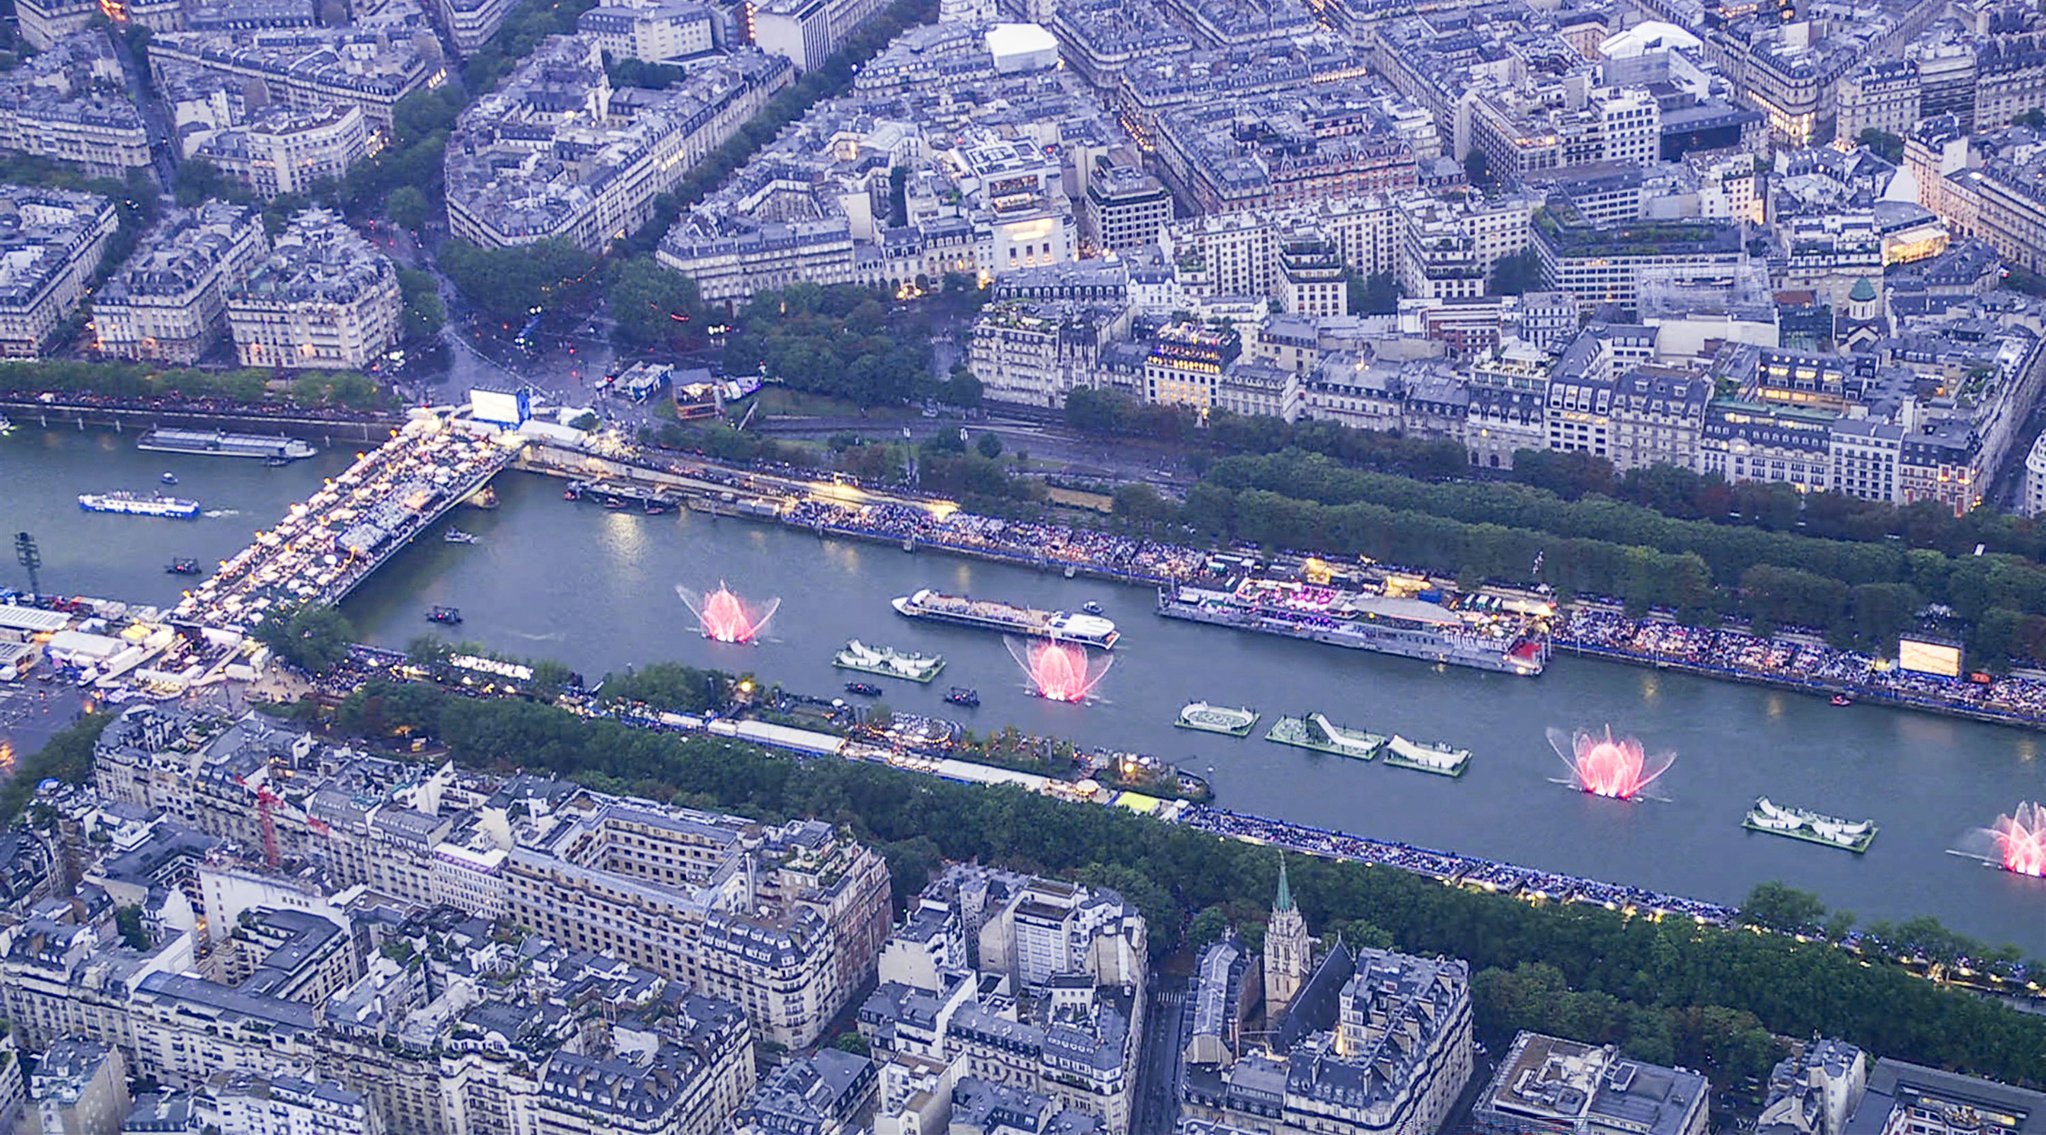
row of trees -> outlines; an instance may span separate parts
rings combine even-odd
[[[1971,555],[1975,546],[2034,559],[2046,558],[2046,528],[2033,519],[1991,509],[1977,509],[1959,517],[1937,501],[1922,501],[1903,507],[1833,492],[1800,493],[1784,483],[1730,482],[1663,464],[1616,473],[1610,461],[1587,454],[1527,450],[1516,453],[1511,479],[1549,491],[1568,501],[1595,494],[1652,509],[1666,516],[1858,542],[1900,542],[1909,547],[1934,549],[1952,555]]]
[[[1987,663],[2046,644],[2046,567],[2014,555],[1952,556],[1936,550],[1838,540],[1665,517],[1650,509],[1595,496],[1572,501],[1532,487],[1473,483],[1436,483],[1351,469],[1321,455],[1292,451],[1261,457],[1233,457],[1217,462],[1188,501],[1182,518],[1200,531],[1289,547],[1359,553],[1447,573],[1535,583],[1534,554],[1545,554],[1540,580],[1570,592],[1616,596],[1637,609],[1667,605],[1697,616],[1742,609],[1762,620],[1821,628],[1843,642],[1881,643],[1894,635],[1925,602],[1945,604],[1971,629],[1971,643]]]
[[[1561,1021],[1565,991],[1597,997],[1570,1003],[1569,1017],[1602,1030],[1620,1031],[1644,1052],[1749,1075],[1761,1058],[1750,1019],[1774,1034],[1839,1036],[1878,1053],[2016,1082],[2046,1083],[2046,1020],[1919,979],[1897,966],[1816,941],[1712,927],[1680,919],[1652,921],[1584,905],[1540,906],[1439,884],[1410,873],[1298,856],[1288,863],[1296,898],[1312,926],[1327,927],[1365,914],[1401,949],[1463,957],[1487,976],[1481,994],[1488,1022]],[[887,855],[899,897],[916,892],[941,860],[979,859],[1118,887],[1147,914],[1153,949],[1162,956],[1181,948],[1202,911],[1260,909],[1274,889],[1279,857],[1271,849],[1230,841],[1112,809],[1064,803],[1015,790],[968,787],[871,764],[833,761],[799,762],[721,739],[644,732],[534,704],[438,696],[417,701],[403,727],[436,735],[468,767],[529,769],[582,778],[603,788],[770,818],[812,817],[848,827]],[[1561,979],[1518,970],[1525,962],[1547,963]]]
[[[1722,527],[1750,528],[1851,542],[1937,550],[1951,556],[1971,555],[1977,546],[2034,560],[2046,558],[2046,524],[1993,509],[1978,509],[1958,517],[1935,500],[1898,506],[1832,492],[1800,493],[1784,483],[1736,482],[1665,464],[1618,472],[1608,459],[1584,453],[1523,450],[1516,453],[1509,478],[1569,502],[1599,496],[1648,509],[1672,519],[1706,521]],[[1471,478],[1468,454],[1456,441],[1411,438],[1387,431],[1362,430],[1327,421],[1306,420],[1290,423],[1278,418],[1213,412],[1204,431],[1189,408],[1142,404],[1117,391],[1081,389],[1067,396],[1065,424],[1084,432],[1195,443],[1213,454],[1274,454],[1290,448],[1323,454],[1355,467],[1434,481]]]
[[[381,397],[374,383],[357,372],[320,372],[298,375],[291,383],[272,389],[273,372],[255,369],[213,371],[190,368],[158,368],[136,364],[87,362],[71,360],[43,360],[0,363],[0,394],[35,395],[47,392],[85,394],[121,399],[204,398],[254,403],[273,398],[303,407],[330,406],[364,409],[377,405]]]
[[[1113,436],[1196,443],[1211,454],[1267,454],[1295,448],[1330,456],[1352,466],[1431,479],[1451,478],[1469,473],[1468,456],[1461,445],[1449,440],[1411,438],[1394,432],[1354,429],[1331,421],[1306,419],[1294,422],[1271,416],[1238,414],[1221,409],[1211,412],[1204,430],[1189,407],[1143,403],[1118,391],[1081,388],[1068,393],[1063,410],[1065,425],[1080,431]]]

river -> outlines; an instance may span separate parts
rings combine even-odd
[[[480,537],[472,546],[429,540],[400,555],[345,605],[365,640],[398,648],[425,631],[430,604],[461,607],[461,636],[513,654],[561,659],[589,676],[664,659],[750,672],[806,692],[836,692],[849,676],[829,664],[846,638],[946,655],[948,668],[930,687],[877,679],[891,708],[949,716],[983,732],[1003,725],[1161,755],[1211,777],[1222,806],[1723,902],[1737,902],[1755,882],[1778,878],[1871,921],[1931,914],[1957,930],[2046,955],[2046,886],[1946,854],[1971,829],[2046,791],[2041,733],[1867,706],[1836,710],[1822,699],[1562,655],[1536,680],[1481,673],[1157,618],[1149,591],[989,563],[687,513],[654,517],[562,501],[559,482],[517,473],[499,478],[500,510],[462,510],[451,520]],[[217,560],[349,456],[331,453],[284,470],[222,460],[139,454],[113,434],[22,431],[0,443],[6,526],[38,533],[51,588],[161,601],[177,591],[161,564],[175,554]],[[1092,705],[1060,705],[1032,698],[1000,635],[901,618],[887,600],[923,586],[1068,609],[1098,600],[1125,633]],[[1456,780],[1276,746],[1260,739],[1275,715],[1312,710],[1343,723],[1471,748],[1470,771]],[[1544,732],[1607,724],[1677,758],[1653,799],[1630,804],[1584,796],[1551,781],[1567,774]],[[1882,824],[1882,833],[1864,856],[1744,831],[1739,822],[1754,796]],[[88,488],[143,487],[166,467],[179,472],[179,492],[241,513],[187,524],[79,514],[72,497]],[[704,641],[675,590],[710,591],[722,580],[753,604],[781,600],[762,642],[741,647]],[[1244,740],[1174,729],[1177,707],[1195,698],[1261,709],[1266,719]],[[946,686],[976,686],[983,705],[971,711],[942,703]]]

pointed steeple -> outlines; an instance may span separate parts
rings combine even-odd
[[[1278,885],[1274,908],[1274,912],[1285,912],[1294,910],[1295,906],[1291,893],[1284,859],[1282,854]]]

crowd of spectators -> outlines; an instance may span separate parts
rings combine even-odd
[[[2046,681],[2020,675],[1946,677],[1902,670],[1888,660],[1861,652],[1832,648],[1816,638],[1816,632],[1785,630],[1768,639],[1739,629],[1690,626],[1661,617],[1634,618],[1612,609],[1581,603],[1564,611],[1552,633],[1558,646],[1637,661],[1677,665],[1707,673],[1950,712],[1960,710],[2024,723],[2046,724]]]
[[[1520,893],[1556,901],[1588,902],[1610,907],[1688,916],[1717,924],[1732,924],[1738,912],[1731,906],[1667,894],[1647,889],[1523,867],[1509,863],[1415,846],[1404,842],[1380,840],[1206,806],[1194,806],[1183,815],[1182,822],[1196,829],[1231,838],[1248,838],[1301,853],[1399,868],[1446,881],[1507,893]]]
[[[796,504],[784,517],[788,524],[891,540],[913,540],[919,544],[977,554],[988,554],[1044,566],[1070,567],[1093,574],[1153,585],[1197,579],[1205,570],[1206,553],[1193,547],[1063,525],[1003,519],[962,512],[941,515],[910,505],[887,503],[854,505],[808,500]]]

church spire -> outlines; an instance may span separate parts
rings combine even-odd
[[[1281,912],[1292,911],[1295,907],[1291,892],[1284,858],[1282,853],[1277,893],[1274,905],[1274,912]]]

